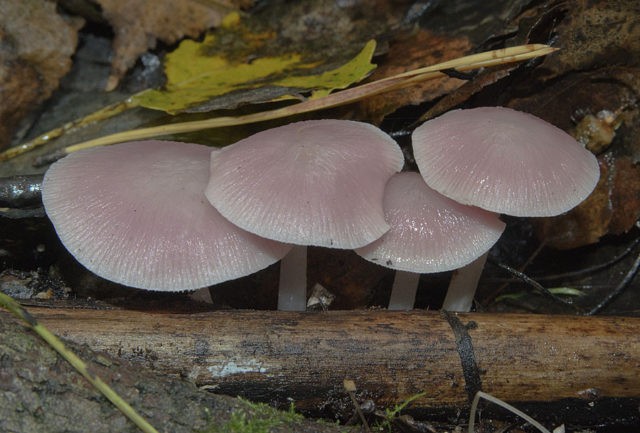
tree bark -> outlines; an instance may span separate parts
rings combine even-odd
[[[343,379],[355,380],[359,399],[372,399],[380,406],[394,405],[419,392],[426,391],[426,395],[412,403],[413,408],[422,409],[466,407],[470,397],[479,389],[509,402],[555,402],[566,398],[593,409],[594,403],[609,398],[633,400],[636,408],[640,399],[640,318],[548,316],[541,315],[445,314],[436,312],[344,311],[319,312],[225,311],[193,314],[157,313],[118,310],[102,311],[32,308],[32,313],[47,327],[64,337],[126,360],[145,365],[162,374],[182,375],[219,393],[243,396],[253,400],[286,403],[293,398],[297,408],[314,412],[321,407],[335,412],[353,411],[343,390]]]

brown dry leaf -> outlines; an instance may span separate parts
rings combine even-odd
[[[618,235],[629,231],[640,217],[640,124],[640,113],[634,101],[635,95],[640,92],[640,71],[636,68],[617,67],[613,66],[590,72],[567,74],[539,93],[531,97],[512,101],[512,106],[531,112],[567,130],[573,130],[574,136],[581,135],[584,145],[591,150],[607,152],[599,156],[601,173],[599,182],[595,190],[585,202],[566,214],[552,218],[536,220],[538,235],[549,246],[560,249],[568,249],[596,243],[602,237],[608,234]],[[598,113],[609,112],[614,119],[615,128],[605,122],[600,126],[596,123],[588,123],[589,134],[580,131],[586,117],[597,118]],[[606,130],[602,134],[600,128]]]
[[[250,2],[246,0],[215,2],[206,2],[194,0],[177,1],[173,0],[97,0],[101,7],[103,16],[112,26],[115,34],[113,43],[114,57],[112,63],[112,72],[107,86],[108,90],[115,88],[120,79],[124,74],[135,62],[140,54],[156,46],[157,41],[161,41],[167,44],[172,44],[185,36],[195,38],[207,29],[219,25],[224,15],[231,10],[233,4],[245,6]]]
[[[607,153],[600,156],[601,179],[594,193],[582,204],[567,214],[536,222],[539,236],[550,246],[561,249],[574,248],[594,243],[607,234],[621,234],[631,229],[640,215],[640,114],[638,106],[640,91],[640,28],[637,24],[640,13],[640,3],[621,0],[607,1],[580,1],[561,3],[545,11],[532,30],[532,34],[555,33],[555,45],[561,48],[558,52],[543,59],[530,85],[532,91],[528,96],[511,99],[508,105],[538,116],[567,131],[572,131],[585,115],[594,117],[601,113],[610,112],[617,124],[602,134],[591,132],[583,136],[590,140],[606,138],[610,143],[585,143],[589,149]]]
[[[421,67],[427,66],[469,54],[473,47],[470,41],[464,37],[449,37],[436,34],[427,30],[420,29],[408,35],[403,36],[391,44],[387,54],[381,64],[372,75],[369,82]],[[359,110],[363,117],[378,123],[388,114],[401,107],[420,103],[437,98],[460,87],[465,82],[458,79],[445,78],[426,82],[390,93],[370,98],[359,104]]]
[[[84,21],[80,19],[70,19],[56,13],[56,2],[41,0],[0,0],[0,102],[0,148],[8,144],[17,124],[20,120],[51,95],[58,86],[60,80],[71,68],[71,57],[75,51],[77,43],[77,34]]]
[[[621,234],[629,230],[640,216],[640,166],[636,165],[627,157],[615,158],[609,153],[600,159],[601,176],[595,191],[581,204],[566,214],[551,218],[536,219],[535,224],[539,238],[551,247],[561,249],[569,249],[591,244],[598,242],[601,237],[609,233],[616,234]]]
[[[541,66],[547,73],[549,78],[571,71],[583,71],[611,65],[640,65],[640,27],[637,20],[640,15],[640,2],[625,0],[580,0],[569,2],[560,2],[548,10],[540,21],[550,26],[549,31],[557,35],[557,46],[562,49],[555,55],[545,58]]]

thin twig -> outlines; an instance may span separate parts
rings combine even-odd
[[[606,308],[612,301],[622,294],[635,277],[637,273],[640,268],[640,255],[639,253],[633,264],[625,276],[615,288],[598,304],[585,314],[590,315],[594,315],[600,312]]]
[[[41,194],[42,174],[38,175],[20,175],[0,178],[0,207],[5,207],[19,209],[36,207],[41,205]]]
[[[640,236],[632,241],[630,245],[625,248],[622,252],[605,262],[578,270],[557,274],[532,277],[539,281],[555,280],[564,278],[579,277],[583,275],[596,272],[608,268],[626,257],[630,253],[640,244]]]
[[[550,292],[550,291],[535,280],[531,278],[525,274],[503,263],[497,261],[493,259],[489,258],[488,262],[506,271],[515,277],[521,280],[535,289],[542,294],[547,296],[557,302],[564,305],[572,307],[575,311],[578,308],[573,304],[564,300]]]
[[[544,247],[546,242],[542,241],[536,248],[523,264],[522,263],[517,271],[523,272],[539,254]],[[513,280],[508,280],[502,284],[495,290],[488,295],[483,301],[485,303],[489,303],[493,301]]]
[[[137,106],[137,103],[134,103],[131,98],[127,99],[107,106],[82,118],[68,122],[61,126],[48,131],[28,141],[0,152],[0,161],[8,160],[42,146],[63,135],[93,123],[107,119],[115,116]]]
[[[495,404],[504,408],[523,419],[543,433],[551,433],[551,432],[534,419],[520,410],[497,398],[481,391],[478,391],[475,396],[471,406],[468,429],[468,433],[474,433],[475,418],[477,410],[477,406],[480,398],[483,398]]]
[[[345,390],[349,396],[362,423],[366,433],[371,433],[370,427],[355,396],[356,386],[354,381],[347,379],[343,379],[343,386]]]

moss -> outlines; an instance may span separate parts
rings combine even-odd
[[[295,424],[304,420],[303,416],[295,412],[293,403],[287,411],[280,411],[262,403],[254,403],[242,400],[244,407],[238,409],[232,412],[230,419],[226,422],[218,425],[213,425],[206,429],[201,431],[201,433],[268,433],[278,426]]]
[[[383,420],[376,424],[374,427],[375,430],[392,432],[393,428],[393,422],[408,405],[414,401],[426,395],[426,392],[421,392],[411,396],[404,401],[396,405],[392,408],[385,409],[385,414]]]

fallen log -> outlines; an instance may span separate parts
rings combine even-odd
[[[297,408],[315,413],[321,410],[353,412],[343,389],[343,379],[356,381],[359,400],[372,399],[378,406],[394,405],[419,392],[426,391],[425,396],[411,403],[414,409],[466,408],[470,397],[480,389],[506,401],[515,402],[539,402],[578,401],[589,410],[613,398],[635,407],[629,416],[632,422],[639,419],[637,409],[640,398],[640,318],[548,316],[543,315],[447,314],[437,312],[343,311],[320,312],[226,311],[191,314],[154,313],[120,310],[98,311],[92,310],[30,308],[38,320],[60,336],[121,358],[147,366],[158,372],[189,377],[198,385],[224,394],[239,395],[254,400],[286,404],[293,398]]]
[[[0,418],[0,433],[141,433],[140,429],[130,421],[36,334],[23,326],[8,313],[0,310]],[[151,372],[131,363],[93,352],[89,347],[67,342],[67,346],[85,361],[91,372],[107,382],[153,426],[161,433],[188,433],[246,431],[268,431],[272,433],[357,433],[360,429],[306,419],[289,411],[280,412],[265,405],[259,405],[222,395],[217,395],[197,389],[190,381]]]

